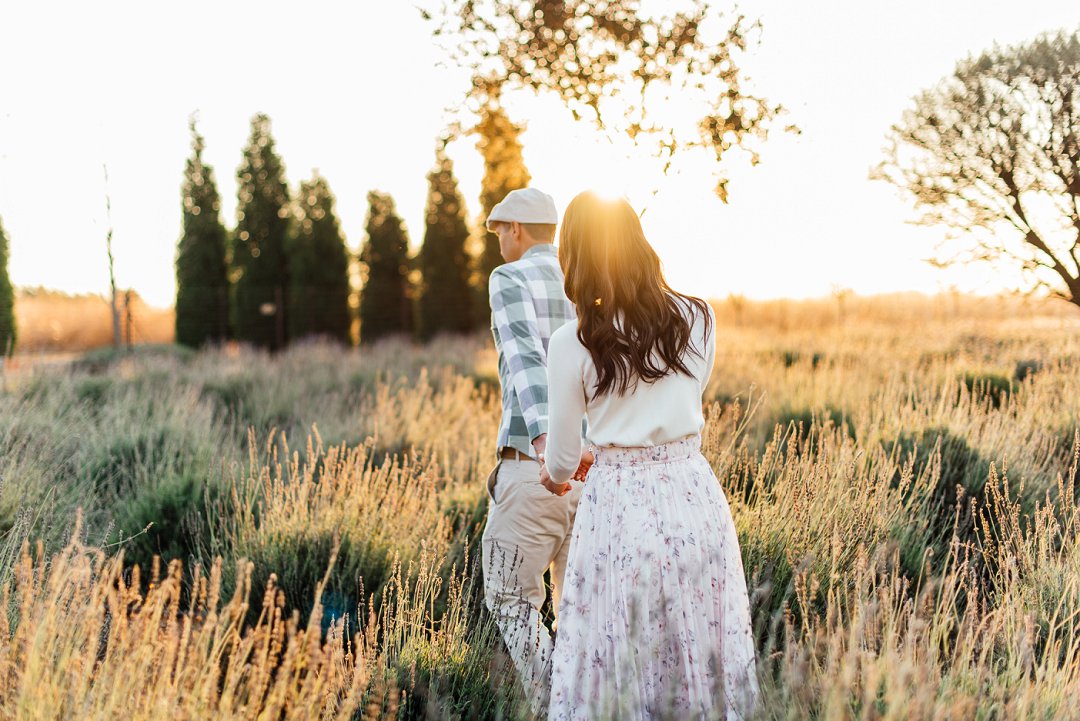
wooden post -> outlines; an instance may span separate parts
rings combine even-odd
[[[125,293],[124,307],[125,311],[125,343],[130,350],[133,344],[133,310],[132,305],[133,293],[131,289],[127,289]]]
[[[110,298],[113,324],[113,338],[114,348],[119,349],[121,344],[120,313],[118,303],[114,269],[114,258],[112,250],[112,242],[113,230],[111,220],[111,203],[108,188],[108,180],[107,165],[103,164],[107,221],[107,232],[106,243],[109,271],[111,297]]]

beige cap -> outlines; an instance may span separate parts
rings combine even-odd
[[[558,214],[554,201],[551,196],[535,188],[525,188],[512,191],[499,203],[493,208],[486,221],[486,227],[490,231],[492,222],[509,222],[549,224],[554,225],[558,223]]]

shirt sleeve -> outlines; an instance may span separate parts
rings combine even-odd
[[[500,341],[511,379],[531,441],[548,432],[548,402],[546,356],[538,328],[534,305],[525,285],[508,270],[497,267],[489,278],[489,298],[495,331]]]
[[[583,369],[580,355],[573,346],[575,339],[573,332],[556,332],[551,338],[548,368],[548,385],[550,401],[550,425],[545,456],[548,471],[554,483],[564,483],[570,479],[579,466],[582,448],[581,441],[582,424],[586,411],[586,396]]]

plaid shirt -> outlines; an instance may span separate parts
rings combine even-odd
[[[502,414],[496,450],[511,447],[531,456],[535,454],[531,441],[548,431],[548,397],[546,359],[550,335],[561,325],[576,318],[574,306],[564,293],[562,273],[554,245],[543,243],[529,248],[518,261],[498,266],[489,277],[489,296],[492,313],[492,330],[498,355],[498,366],[502,395]]]

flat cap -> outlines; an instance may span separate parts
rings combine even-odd
[[[554,201],[551,196],[535,188],[525,188],[512,191],[499,203],[493,208],[486,221],[486,228],[490,231],[493,222],[511,222],[549,224],[554,225],[558,223],[558,214]]]

